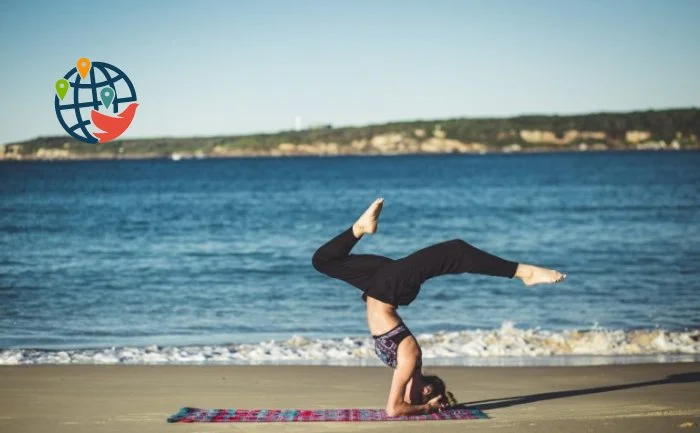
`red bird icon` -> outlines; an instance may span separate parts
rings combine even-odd
[[[93,124],[98,128],[105,132],[93,132],[93,135],[97,137],[100,143],[105,143],[115,139],[121,135],[130,125],[134,117],[138,103],[131,103],[125,110],[115,116],[106,115],[95,110],[91,110],[91,119]]]

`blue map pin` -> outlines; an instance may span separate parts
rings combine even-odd
[[[114,98],[115,94],[114,90],[110,87],[104,87],[100,92],[100,98],[105,108],[109,108],[110,105]]]

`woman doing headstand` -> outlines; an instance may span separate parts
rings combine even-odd
[[[455,403],[451,393],[447,392],[443,381],[438,376],[425,376],[422,372],[422,353],[417,341],[397,313],[397,307],[409,305],[417,296],[422,283],[433,277],[449,274],[471,273],[521,279],[525,285],[561,282],[566,276],[553,270],[506,260],[487,253],[458,238],[430,246],[398,260],[376,255],[350,253],[353,247],[364,234],[375,234],[384,199],[376,199],[353,225],[319,248],[313,256],[312,263],[316,270],[331,277],[344,281],[362,290],[362,297],[366,302],[368,327],[375,341],[375,350],[379,358],[394,370],[386,411],[391,416],[397,416],[428,413]]]

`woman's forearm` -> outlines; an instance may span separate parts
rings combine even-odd
[[[394,417],[412,415],[418,415],[425,414],[429,413],[429,409],[427,404],[419,405],[414,405],[403,402],[394,405],[394,406],[386,409],[388,415]]]

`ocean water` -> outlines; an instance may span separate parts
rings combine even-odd
[[[118,363],[222,362],[227,363],[375,363],[359,290],[315,272],[310,259],[317,247],[351,225],[376,196],[386,198],[377,235],[363,237],[354,251],[398,258],[436,242],[459,238],[504,258],[556,268],[568,274],[565,284],[527,287],[515,280],[471,275],[446,276],[426,281],[416,302],[398,311],[422,343],[425,361],[443,364],[502,363],[510,357],[533,362],[620,362],[633,356],[661,362],[700,358],[700,152],[602,153],[300,158],[257,158],[206,160],[31,162],[0,164],[0,364],[89,362]]]

